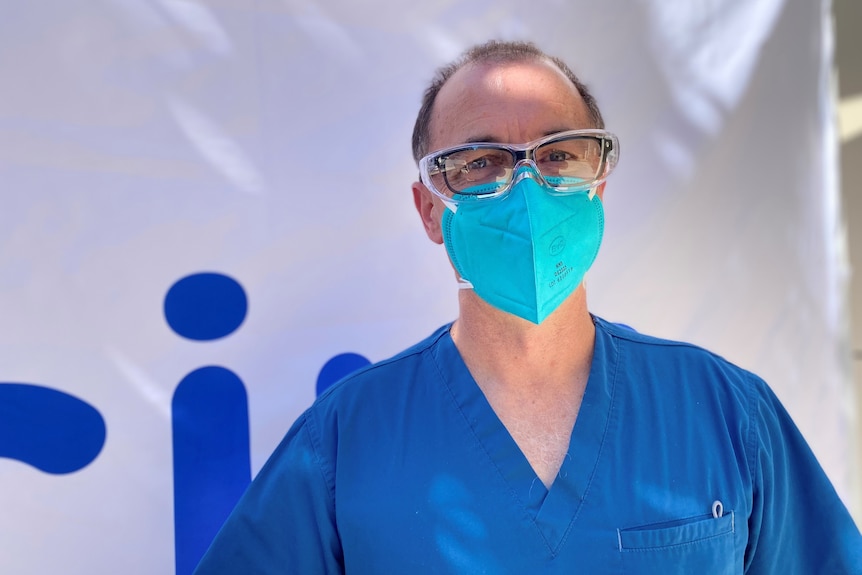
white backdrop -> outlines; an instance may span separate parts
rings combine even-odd
[[[314,400],[317,376],[330,358],[349,352],[379,361],[425,336],[456,313],[456,285],[442,248],[425,239],[409,189],[416,173],[408,144],[422,91],[434,70],[471,44],[493,37],[530,40],[567,61],[595,92],[609,127],[622,139],[621,163],[606,188],[606,242],[588,281],[592,311],[647,333],[700,343],[766,378],[788,407],[847,503],[853,503],[857,485],[852,457],[857,437],[850,393],[843,250],[836,183],[828,0],[582,1],[320,0],[47,0],[0,2],[0,420],[0,573],[173,573],[176,566],[172,398],[180,380],[201,366],[219,365],[240,377],[247,391],[251,473],[256,472],[297,415]],[[165,294],[180,278],[203,272],[223,274],[241,284],[249,307],[243,321],[210,340],[184,338],[165,321]],[[47,412],[36,386],[71,395],[98,411]],[[57,459],[81,450],[77,463]]]

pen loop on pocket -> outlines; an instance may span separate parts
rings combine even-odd
[[[722,517],[724,512],[722,501],[717,500],[712,503],[712,514],[713,518],[717,519]]]

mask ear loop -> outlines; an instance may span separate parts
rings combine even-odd
[[[451,201],[451,200],[444,197],[439,196],[437,197],[441,197],[441,200],[446,208],[448,208],[453,214],[457,212],[457,205],[456,203]]]

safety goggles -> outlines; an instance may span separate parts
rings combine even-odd
[[[448,201],[459,202],[496,198],[506,194],[524,171],[519,168],[529,166],[543,185],[552,191],[561,194],[594,189],[604,181],[616,165],[619,154],[619,142],[615,135],[603,130],[585,129],[559,132],[522,145],[515,145],[481,142],[460,145],[436,151],[423,157],[419,163],[421,181],[437,195]]]

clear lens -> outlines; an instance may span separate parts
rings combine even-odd
[[[422,161],[423,181],[437,193],[445,197],[461,200],[478,199],[500,195],[510,187],[514,171],[519,162],[530,160],[547,184],[557,192],[562,193],[592,188],[605,178],[616,164],[618,149],[616,139],[610,133],[598,130],[578,130],[553,135],[524,146],[512,146],[486,143],[451,148],[426,156]]]
[[[540,173],[547,178],[576,178],[582,181],[592,181],[600,175],[602,164],[602,140],[591,137],[571,137],[542,144],[536,148],[533,159]]]
[[[515,162],[515,155],[508,150],[489,147],[477,147],[457,151],[442,157],[438,161],[438,166],[448,189],[454,193],[463,193],[467,190],[479,186],[483,188],[490,184],[492,188],[498,185],[505,186],[510,179]]]

